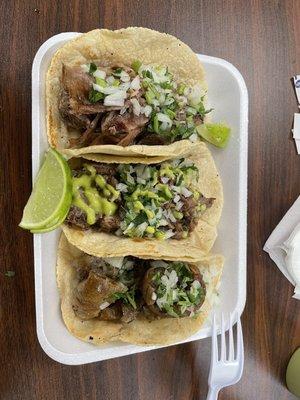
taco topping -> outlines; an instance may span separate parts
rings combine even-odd
[[[136,164],[132,165],[120,163],[118,167],[108,164],[85,163],[80,169],[74,169],[72,181],[73,193],[72,205],[65,222],[81,229],[87,229],[92,228],[99,231],[108,232],[114,232],[119,236],[123,235],[133,238],[179,239],[186,238],[195,228],[202,213],[213,204],[214,198],[207,198],[195,188],[198,178],[198,169],[193,163],[183,159],[179,159],[158,164],[148,165]]]
[[[93,63],[75,66],[63,66],[61,83],[62,89],[59,101],[59,110],[62,118],[68,127],[76,130],[81,133],[78,139],[69,141],[72,148],[98,144],[115,144],[126,146],[137,143],[152,144],[166,144],[183,139],[188,139],[192,142],[196,142],[200,136],[197,127],[203,124],[205,115],[212,110],[205,110],[204,101],[206,93],[199,84],[192,86],[176,82],[173,76],[166,67],[145,65],[136,60],[131,67],[121,65],[109,67]],[[150,140],[146,140],[149,135]]]
[[[130,322],[141,314],[151,319],[169,317],[192,317],[198,313],[205,299],[206,288],[199,270],[195,265],[179,262],[142,260],[132,257],[99,258],[85,255],[73,266],[77,269],[78,283],[73,292],[73,310],[80,319],[85,320],[96,318],[100,320]]]

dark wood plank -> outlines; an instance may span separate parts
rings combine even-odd
[[[287,361],[293,350],[300,345],[300,303],[292,299],[292,288],[262,250],[263,244],[277,223],[299,194],[300,168],[293,142],[290,138],[292,115],[297,109],[289,78],[300,70],[300,1],[290,0],[182,1],[41,1],[30,2],[1,0],[0,5],[1,53],[0,74],[1,78],[0,129],[1,134],[0,185],[0,241],[1,261],[0,284],[0,348],[1,354],[0,377],[0,398],[9,400],[22,399],[103,399],[107,400],[204,399],[206,395],[210,352],[208,340],[183,345],[86,366],[70,367],[57,364],[44,354],[38,343],[35,330],[33,258],[31,235],[17,228],[23,208],[31,189],[31,64],[35,53],[41,43],[54,34],[64,31],[87,31],[99,26],[113,29],[133,25],[144,26],[174,34],[186,42],[197,52],[224,58],[236,65],[245,77],[250,97],[249,160],[248,298],[243,317],[246,357],[244,376],[239,384],[223,390],[219,398],[251,400],[256,399],[289,400],[294,398],[284,386],[284,374]],[[7,278],[3,273],[8,270],[15,270],[15,277]]]

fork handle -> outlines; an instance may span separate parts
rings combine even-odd
[[[217,400],[219,391],[219,388],[213,387],[210,386],[209,389],[207,396],[207,399],[205,400]]]

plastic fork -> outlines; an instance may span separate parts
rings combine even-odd
[[[218,353],[217,327],[215,314],[213,317],[212,340],[211,363],[208,384],[209,382],[209,391],[207,396],[207,400],[214,400],[218,398],[218,394],[221,389],[227,386],[233,385],[239,381],[242,375],[244,363],[244,351],[242,330],[240,318],[237,319],[237,323],[236,346],[235,346],[233,334],[233,319],[232,314],[230,314],[229,321],[228,339],[229,343],[229,350],[226,344],[226,332],[223,312],[221,318],[221,349]]]

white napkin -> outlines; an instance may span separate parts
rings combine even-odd
[[[286,277],[294,286],[297,285],[295,281],[288,270],[286,264],[286,256],[287,256],[285,244],[289,238],[293,233],[295,229],[300,222],[300,195],[298,198],[274,230],[265,244],[263,250],[269,253],[270,257],[277,265],[280,270]],[[295,290],[294,298],[300,299],[300,293]]]

